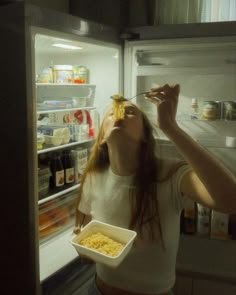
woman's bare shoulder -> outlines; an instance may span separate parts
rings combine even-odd
[[[187,164],[184,160],[182,160],[180,159],[167,157],[165,158],[158,159],[159,173],[159,179],[162,180],[166,180],[170,178],[178,169],[180,167]]]

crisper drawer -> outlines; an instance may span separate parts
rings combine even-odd
[[[58,234],[74,224],[75,202],[78,193],[77,189],[71,193],[63,196],[54,200],[49,201],[40,205],[39,208],[39,234],[40,242],[42,242],[46,239],[50,238]]]

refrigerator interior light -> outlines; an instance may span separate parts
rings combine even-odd
[[[81,50],[82,48],[82,47],[71,45],[59,43],[55,43],[53,44],[52,45],[52,46],[61,48],[66,49],[77,50]]]

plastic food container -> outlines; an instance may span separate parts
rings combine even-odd
[[[38,188],[39,198],[43,197],[43,196],[49,192],[49,186],[51,173],[49,167],[45,167],[43,168],[39,168],[38,171]]]
[[[45,203],[42,203],[39,207],[39,228],[38,228],[40,240],[41,241],[45,239],[50,238],[54,235],[58,235],[58,233],[63,231],[73,226],[75,217],[74,216],[75,212],[74,207],[75,201],[77,197],[77,193],[73,192],[63,197],[55,200],[51,200]]]
[[[70,142],[71,136],[69,128],[54,128],[53,126],[51,131],[49,126],[48,128],[49,128],[48,130],[44,130],[43,132],[51,134],[54,134],[52,135],[44,135],[45,144],[50,145],[57,146],[62,144],[66,144]]]
[[[73,237],[70,241],[76,250],[79,254],[84,255],[90,258],[96,262],[102,263],[114,268],[118,266],[124,259],[127,255],[131,249],[137,233],[134,231],[104,223],[96,220],[93,220],[84,227],[79,235]],[[81,240],[93,234],[97,233],[99,232],[110,238],[123,244],[125,246],[118,255],[114,257],[103,254],[92,249],[86,247],[79,244]]]
[[[70,219],[70,213],[66,205],[67,204],[60,204],[60,202],[56,202],[52,201],[52,202],[47,203],[40,209],[39,216],[39,236],[40,238],[44,238],[66,227]]]
[[[56,65],[53,67],[53,71],[54,83],[72,83],[73,81],[73,69],[72,65]]]
[[[45,144],[48,145],[50,145],[57,146],[62,144],[63,142],[63,137],[61,136],[52,136],[46,135],[44,136],[45,140]]]
[[[73,105],[75,107],[85,107],[86,105],[86,97],[72,97]]]

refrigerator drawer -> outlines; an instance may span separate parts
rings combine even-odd
[[[39,234],[40,242],[42,242],[46,239],[50,238],[58,234],[69,227],[73,226],[74,220],[75,206],[75,202],[77,195],[77,190],[72,193],[63,196],[63,197],[46,202],[39,206]]]

